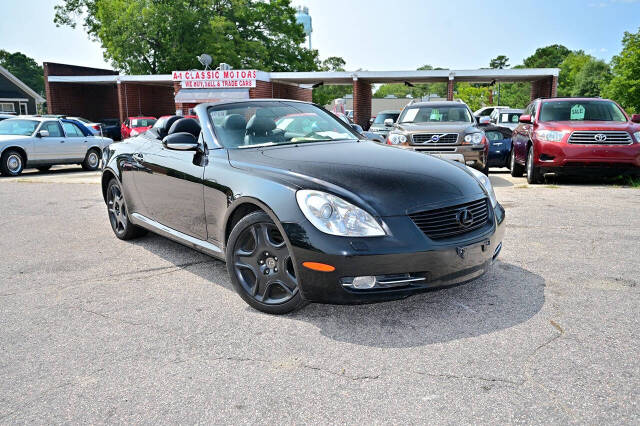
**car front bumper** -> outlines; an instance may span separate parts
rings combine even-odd
[[[504,209],[498,203],[491,216],[491,226],[484,231],[450,241],[431,241],[406,217],[384,218],[390,229],[398,231],[387,237],[357,238],[338,237],[325,234],[317,235],[317,230],[295,224],[283,224],[292,246],[296,263],[300,290],[305,300],[322,303],[348,304],[367,303],[403,298],[416,293],[436,288],[460,284],[479,277],[486,272],[501,250],[505,225],[504,221],[505,215]],[[385,287],[359,290],[342,284],[356,276],[375,276],[382,279],[412,273],[411,277],[425,278],[394,287]],[[321,272],[308,269],[301,264],[305,262],[317,262],[333,266],[335,270],[331,272]],[[310,242],[318,238],[323,242],[323,247],[311,246]]]
[[[423,153],[434,155],[461,162],[469,166],[480,170],[484,169],[488,160],[489,150],[487,145],[443,145],[439,146],[435,144],[429,145],[410,145],[397,145],[403,148],[412,150]]]
[[[627,145],[586,145],[552,142],[536,141],[536,154],[535,165],[541,168],[541,173],[577,173],[581,171],[596,170],[610,171],[615,174],[617,168],[620,171],[635,171],[640,172],[640,143],[634,143]]]

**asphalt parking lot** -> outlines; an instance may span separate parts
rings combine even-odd
[[[288,316],[269,316],[250,309],[232,290],[224,264],[152,234],[134,242],[118,241],[111,232],[99,188],[99,175],[76,168],[56,168],[45,174],[27,172],[19,178],[0,178],[0,325],[0,423],[102,423],[106,422],[239,423],[490,423],[640,423],[640,326],[640,189],[590,183],[529,186],[503,172],[491,176],[498,198],[506,209],[508,225],[500,260],[487,275],[469,284],[383,304],[355,306],[311,305]]]

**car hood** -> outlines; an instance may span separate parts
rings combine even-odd
[[[452,123],[415,123],[417,124],[408,123],[398,124],[397,128],[402,131],[408,132],[443,133],[451,133],[472,132],[478,130],[473,123],[465,122],[454,122]]]
[[[5,142],[20,142],[30,138],[32,136],[14,135],[0,135],[0,144],[2,144]]]
[[[153,126],[145,126],[141,127],[132,127],[131,129],[132,131],[135,130],[141,133],[142,132],[143,132],[150,129]]]
[[[640,130],[640,126],[633,123],[625,122],[599,121],[558,121],[556,122],[545,122],[541,123],[545,129],[552,130],[581,131],[625,131],[634,132]]]
[[[395,216],[452,204],[469,198],[481,196],[485,193],[480,183],[467,171],[465,166],[413,151],[361,141],[363,142],[350,142],[312,143],[277,147],[229,150],[229,160],[232,166],[248,170],[255,174],[274,175],[299,188],[315,189],[331,192],[374,212],[381,216]]]

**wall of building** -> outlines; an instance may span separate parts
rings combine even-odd
[[[117,100],[119,107],[119,117],[120,121],[132,116],[148,116],[159,117],[165,115],[174,115],[176,110],[176,105],[174,99],[174,87],[166,85],[155,85],[123,82],[118,85],[117,96]]]
[[[11,81],[2,75],[0,75],[0,99],[27,99],[27,102],[28,114],[36,114],[36,105],[35,101],[32,97]],[[14,107],[14,111],[16,114],[20,114],[19,101],[0,100],[0,103],[12,103]]]

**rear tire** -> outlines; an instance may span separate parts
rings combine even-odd
[[[107,187],[107,200],[108,216],[112,229],[117,237],[122,240],[130,240],[146,234],[146,230],[131,223],[129,219],[128,210],[121,187],[118,181],[114,178],[109,183]]]
[[[100,163],[100,154],[99,150],[95,149],[90,149],[87,153],[83,162],[82,163],[82,168],[87,171],[94,171],[99,169]]]
[[[275,224],[267,214],[262,211],[256,211],[242,218],[234,227],[229,237],[226,253],[227,268],[234,288],[246,303],[260,311],[271,314],[285,314],[298,309],[305,305],[299,289],[299,281],[290,249]]]
[[[509,167],[511,171],[511,176],[514,177],[521,177],[524,171],[524,167],[516,162],[514,149],[511,150],[510,158],[510,162]]]
[[[534,149],[533,145],[531,145],[528,150],[526,166],[527,178],[527,182],[530,184],[537,184],[542,183],[542,178],[540,174],[539,167],[536,167],[534,161],[535,156]]]
[[[26,162],[21,153],[15,150],[9,150],[4,152],[0,158],[0,173],[5,176],[19,176],[24,169],[25,162]]]

